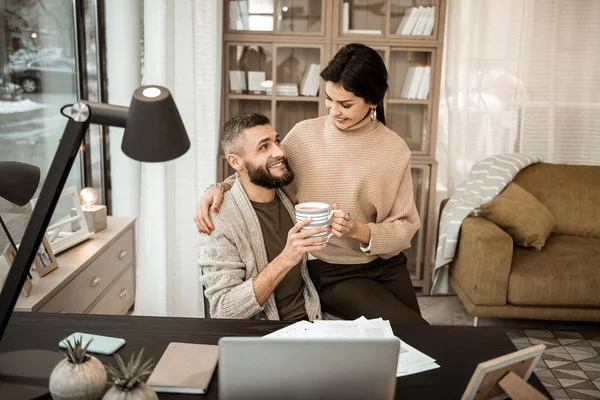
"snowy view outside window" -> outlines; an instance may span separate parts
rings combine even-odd
[[[58,112],[63,105],[75,103],[78,99],[78,90],[76,61],[77,57],[73,0],[5,0],[0,3],[2,15],[0,26],[0,160],[25,162],[38,166],[41,170],[40,189],[68,120]],[[98,101],[98,84],[96,62],[96,34],[94,1],[86,0],[85,5],[87,76],[88,99]],[[15,241],[19,242],[29,218],[31,206],[18,207],[0,198],[0,213]],[[90,144],[92,171],[93,183],[100,182],[95,188],[102,199],[100,139],[100,127],[94,127],[90,132]],[[64,187],[75,186],[79,192],[82,184],[82,163],[78,155]],[[0,254],[8,242],[4,232],[0,228]],[[5,275],[1,265],[4,261],[0,256],[0,279]]]

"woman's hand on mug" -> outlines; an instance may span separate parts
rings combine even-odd
[[[330,230],[335,236],[340,237],[348,237],[353,238],[354,232],[356,227],[358,223],[353,220],[352,216],[348,213],[340,209],[336,202],[332,206],[332,210],[336,211],[331,221]]]

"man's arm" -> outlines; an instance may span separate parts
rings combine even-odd
[[[261,310],[267,299],[288,272],[301,261],[303,255],[308,252],[323,250],[325,246],[314,246],[321,241],[322,237],[307,238],[308,236],[323,232],[325,228],[315,228],[303,231],[300,230],[311,222],[309,218],[297,224],[289,231],[286,246],[280,255],[274,259],[255,277],[247,280],[246,273],[246,267],[241,258],[237,248],[231,239],[233,235],[228,233],[221,220],[217,222],[214,233],[209,236],[201,234],[199,240],[199,255],[198,262],[202,272],[201,281],[206,287],[205,294],[209,301],[212,315],[217,318],[248,319]]]
[[[226,230],[219,229],[210,236],[200,234],[198,241],[198,262],[201,272],[200,282],[205,286],[204,294],[209,301],[211,315],[216,318],[237,319],[248,319],[262,310],[262,306],[258,303],[254,292],[252,280],[247,279],[246,267],[240,256],[239,252],[233,241],[228,236]]]

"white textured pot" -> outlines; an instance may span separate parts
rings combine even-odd
[[[151,388],[144,382],[140,382],[136,388],[132,390],[127,392],[119,390],[118,388],[114,386],[108,391],[107,391],[102,400],[157,400],[159,399],[155,391]]]
[[[94,400],[100,398],[106,389],[107,381],[107,374],[103,364],[96,358],[91,355],[89,360],[81,364],[72,364],[66,358],[57,364],[50,377],[49,388],[51,395],[54,400],[69,400],[73,399],[88,400]]]

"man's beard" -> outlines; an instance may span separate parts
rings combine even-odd
[[[273,176],[266,166],[258,166],[247,162],[246,165],[250,182],[256,185],[270,189],[275,189],[282,188],[293,181],[294,175],[285,157],[281,161],[285,164],[286,170],[284,174],[280,177]],[[270,160],[267,165],[274,164]]]

